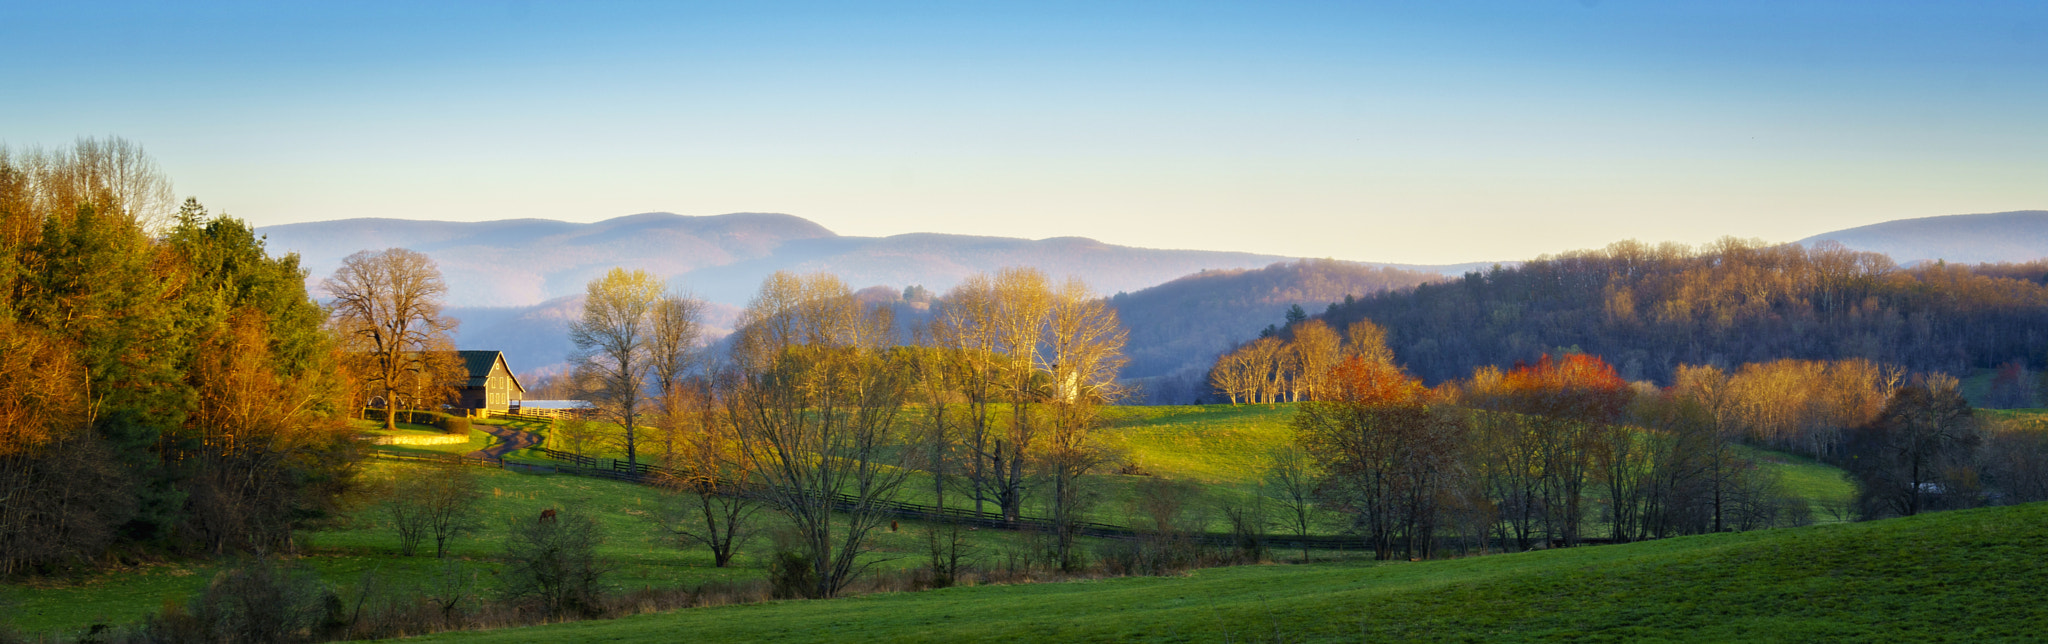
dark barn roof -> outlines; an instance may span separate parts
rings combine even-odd
[[[484,387],[493,368],[502,356],[502,352],[485,350],[470,350],[455,352],[464,364],[468,375],[465,386],[470,387]],[[506,369],[516,388],[523,392],[523,386],[518,381],[516,375],[510,374],[509,362]]]

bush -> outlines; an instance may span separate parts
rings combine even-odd
[[[768,571],[772,598],[779,599],[812,598],[818,593],[813,563],[807,555],[792,551],[777,551],[769,563]]]
[[[439,425],[447,434],[468,434],[471,428],[471,422],[469,418],[461,416],[447,415],[443,415],[439,420]]]
[[[602,529],[594,519],[575,510],[558,509],[537,519],[513,519],[506,541],[507,564],[504,591],[508,600],[537,602],[550,615],[569,614],[593,615],[603,609],[601,580],[609,571],[608,565],[597,557],[596,549],[605,539]]]
[[[257,558],[221,572],[184,608],[168,603],[159,615],[149,617],[143,628],[147,640],[157,642],[310,642],[340,625],[341,605],[340,598],[325,586],[314,573],[299,566],[282,564],[267,558]]]

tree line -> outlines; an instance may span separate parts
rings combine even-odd
[[[1680,365],[1737,365],[1782,359],[1837,360],[1856,358],[1922,372],[1962,373],[2012,362],[2038,368],[2048,356],[2048,336],[2038,331],[2048,325],[2048,262],[1967,266],[1938,263],[1901,268],[1882,254],[1853,251],[1827,241],[1809,248],[1727,238],[1700,248],[1668,243],[1654,246],[1632,241],[1466,274],[1464,278],[1364,296],[1316,315],[1336,328],[1367,318],[1384,327],[1398,360],[1430,383],[1454,379],[1481,365],[1504,367],[1568,348],[1607,357],[1625,379],[1670,383]]]
[[[591,423],[564,422],[575,448],[607,443],[625,453],[627,465],[656,464],[672,494],[659,519],[678,544],[705,545],[722,566],[757,528],[755,512],[765,508],[785,518],[793,533],[779,541],[771,572],[790,597],[836,596],[866,569],[874,532],[890,523],[884,506],[902,495],[913,471],[928,474],[935,503],[1019,519],[1029,498],[1045,497],[1059,530],[1052,547],[1062,566],[1078,565],[1075,529],[1087,502],[1078,480],[1103,464],[1106,455],[1093,438],[1101,405],[1116,399],[1124,330],[1104,301],[1075,279],[1055,284],[1036,269],[1018,268],[969,277],[932,303],[932,314],[905,330],[888,302],[869,302],[832,275],[777,273],[768,278],[743,313],[724,355],[713,355],[701,342],[701,304],[642,271],[615,270],[589,284],[584,315],[571,329],[580,354],[566,387],[599,410],[609,429],[587,437]],[[933,561],[956,560],[963,536],[956,530],[927,537],[952,549]]]
[[[1805,524],[1818,515],[1872,519],[1943,509],[2048,500],[2048,433],[1979,416],[1962,397],[1957,379],[1939,374],[1916,375],[1860,359],[1827,362],[1782,360],[1744,365],[1736,370],[1682,364],[1670,387],[1624,381],[1608,362],[1588,354],[1548,355],[1506,371],[1487,365],[1431,389],[1390,360],[1390,352],[1348,342],[1323,374],[1311,377],[1300,359],[1271,357],[1331,343],[1328,327],[1307,321],[1290,338],[1268,337],[1221,358],[1214,371],[1221,390],[1247,360],[1262,359],[1248,403],[1302,400],[1293,421],[1297,447],[1275,456],[1269,491],[1284,509],[1288,529],[1307,535],[1313,506],[1340,516],[1383,558],[1431,556],[1440,547],[1521,549],[1581,543],[1590,537],[1621,542],[1680,535]],[[1843,468],[1857,489],[1854,500],[1818,508],[1784,486],[1757,448],[1779,450]],[[1349,334],[1366,342],[1379,337],[1370,321],[1360,321]]]
[[[0,151],[0,574],[47,570],[98,560],[119,549],[200,553],[291,550],[293,530],[333,517],[339,499],[353,484],[356,447],[343,423],[355,380],[344,372],[340,345],[323,328],[327,315],[306,292],[296,256],[272,257],[245,221],[210,213],[196,200],[175,201],[169,181],[138,145],[121,140],[83,139],[69,149]]]

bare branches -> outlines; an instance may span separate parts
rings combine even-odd
[[[357,371],[365,376],[373,391],[381,393],[387,410],[386,428],[396,427],[396,412],[403,405],[432,407],[452,396],[452,342],[449,337],[457,321],[442,317],[442,299],[448,292],[436,264],[424,254],[398,247],[381,251],[364,251],[351,255],[322,286],[332,298],[330,319],[344,347],[359,356]]]

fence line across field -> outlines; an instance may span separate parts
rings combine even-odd
[[[385,459],[450,463],[536,473],[551,473],[604,479],[649,486],[661,484],[664,479],[689,479],[688,473],[654,465],[596,458],[542,447],[545,456],[565,463],[551,466],[509,462],[502,459],[451,455],[406,454],[377,451],[374,456]],[[1051,533],[1059,527],[1053,520],[1030,517],[1008,520],[999,513],[933,506],[897,501],[870,501],[864,504],[856,497],[838,492],[829,499],[837,511],[856,511],[865,509],[897,518],[966,525],[981,528]],[[1368,550],[1372,547],[1356,536],[1308,536],[1265,535],[1258,538],[1265,547],[1275,549]],[[1154,533],[1104,523],[1076,522],[1073,528],[1076,535],[1108,539],[1131,540],[1153,537]],[[713,494],[761,499],[766,495],[757,486],[720,481],[711,481]],[[1187,533],[1181,537],[1206,545],[1228,547],[1240,545],[1241,537],[1229,533]],[[1610,542],[1606,539],[1580,539],[1582,545],[1597,545]]]

